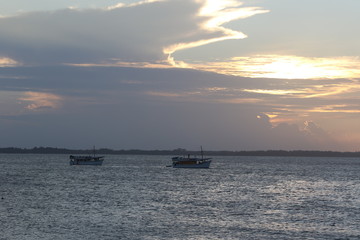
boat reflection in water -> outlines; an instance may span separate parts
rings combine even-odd
[[[204,158],[203,155],[203,151],[201,146],[201,158],[195,157],[191,157],[190,154],[186,157],[176,156],[178,157],[172,157],[172,167],[175,168],[210,168],[211,158]]]

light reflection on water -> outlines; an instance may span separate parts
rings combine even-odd
[[[170,162],[170,156],[107,156],[103,166],[69,166],[67,155],[0,155],[0,203],[2,235],[0,239],[360,239],[360,160],[349,158],[303,158],[259,157],[215,157],[210,169],[176,169],[164,167]]]

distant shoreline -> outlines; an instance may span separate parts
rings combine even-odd
[[[360,157],[360,152],[348,152],[326,151],[292,150],[294,151],[278,150],[261,150],[259,151],[206,151],[205,155],[210,156],[282,156],[305,157]],[[47,147],[21,148],[10,147],[6,148],[0,148],[0,154],[93,154],[93,149],[83,150],[79,150],[60,148]],[[200,155],[199,151],[188,151],[185,149],[163,150],[140,150],[136,149],[130,150],[116,150],[104,148],[96,150],[96,154],[101,155],[184,155],[191,154]]]

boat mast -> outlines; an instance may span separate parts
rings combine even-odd
[[[201,155],[203,161],[203,150],[201,145]]]

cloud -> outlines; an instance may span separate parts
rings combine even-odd
[[[53,145],[59,147],[86,147],[93,145],[116,148],[191,148],[203,144],[208,149],[250,150],[267,149],[316,149],[327,150],[348,149],[334,140],[342,129],[339,122],[349,115],[353,117],[347,122],[353,127],[344,131],[360,137],[358,126],[359,92],[358,58],[345,57],[329,59],[300,57],[293,55],[253,55],[233,58],[226,62],[218,61],[202,63],[180,62],[173,56],[182,50],[228,39],[241,39],[246,37],[245,33],[228,28],[228,22],[267,12],[261,8],[245,7],[238,1],[172,0],[168,1],[148,1],[127,5],[123,4],[101,9],[66,9],[47,12],[33,12],[0,19],[0,35],[1,96],[0,129],[4,137],[0,145],[9,144],[15,146]],[[194,69],[170,69],[171,64],[175,66],[185,66]],[[83,136],[84,142],[78,143],[78,135]],[[333,134],[326,130],[333,129]]]
[[[148,62],[167,61],[170,54],[180,49],[202,45],[211,42],[232,38],[241,38],[245,36],[241,33],[219,26],[225,22],[265,12],[258,8],[229,8],[226,4],[200,15],[200,10],[204,8],[204,4],[212,5],[215,1],[171,0],[169,1],[147,1],[130,5],[120,5],[105,9],[66,9],[48,12],[31,12],[0,19],[0,30],[2,34],[0,41],[0,55],[6,56],[26,64],[40,64],[85,63],[139,62]],[[234,0],[227,3],[232,5]]]
[[[242,91],[243,87],[247,89],[263,87],[270,88],[276,83],[284,80],[259,79],[252,81],[251,79],[185,69],[144,69],[109,67],[86,67],[62,66],[60,67],[11,67],[3,69],[4,77],[0,86],[1,96],[0,128],[3,138],[2,145],[33,147],[35,145],[77,148],[94,145],[115,148],[172,149],[178,147],[192,149],[202,143],[207,149],[248,150],[281,149],[291,150],[298,149],[319,149],[323,150],[346,149],[340,144],[336,145],[333,134],[322,135],[313,125],[305,130],[304,121],[315,123],[320,128],[325,122],[314,115],[301,116],[293,111],[316,105],[307,98],[302,102],[297,99],[286,101],[292,108],[277,99],[285,96],[246,92]],[[289,117],[288,122],[276,122],[271,114],[277,113],[279,118]],[[80,144],[76,135],[81,135],[84,140]],[[358,119],[355,115],[354,120],[357,127]],[[338,122],[330,123],[336,127]]]
[[[18,62],[10,58],[4,57],[0,57],[0,67],[5,67],[18,66],[19,64]]]
[[[51,108],[49,109],[57,108],[60,106],[61,98],[60,96],[53,94],[49,93],[37,92],[24,92],[25,96],[18,99],[19,100],[27,103],[25,108],[29,110],[39,110],[46,109]]]
[[[269,11],[256,7],[241,7],[244,3],[234,0],[229,0],[223,1],[211,0],[203,1],[199,0],[198,2],[202,2],[205,3],[200,10],[198,15],[207,19],[200,24],[200,30],[214,35],[214,36],[204,39],[188,42],[182,42],[171,45],[164,48],[164,53],[169,54],[169,62],[175,66],[182,66],[185,64],[180,61],[175,61],[171,54],[184,49],[192,48],[216,42],[233,39],[242,39],[247,37],[244,33],[227,28],[223,27],[223,24],[236,20],[241,19],[247,18],[257,14],[267,13]],[[188,65],[185,66],[189,67]]]
[[[308,121],[304,122],[304,131],[307,135],[312,144],[316,145],[317,146],[325,146],[328,148],[332,146],[333,148],[337,148],[340,144],[327,132],[315,123],[311,121]]]
[[[202,63],[204,64],[198,62],[193,64],[189,62],[188,65],[194,68],[209,71],[219,72],[224,74],[231,75],[258,78],[264,77],[269,78],[296,79],[327,79],[350,78],[360,78],[360,71],[357,66],[359,66],[360,62],[359,57],[347,56],[327,58],[321,57],[304,57],[292,55],[248,55],[250,56],[235,57],[228,59],[216,61],[209,61]]]

